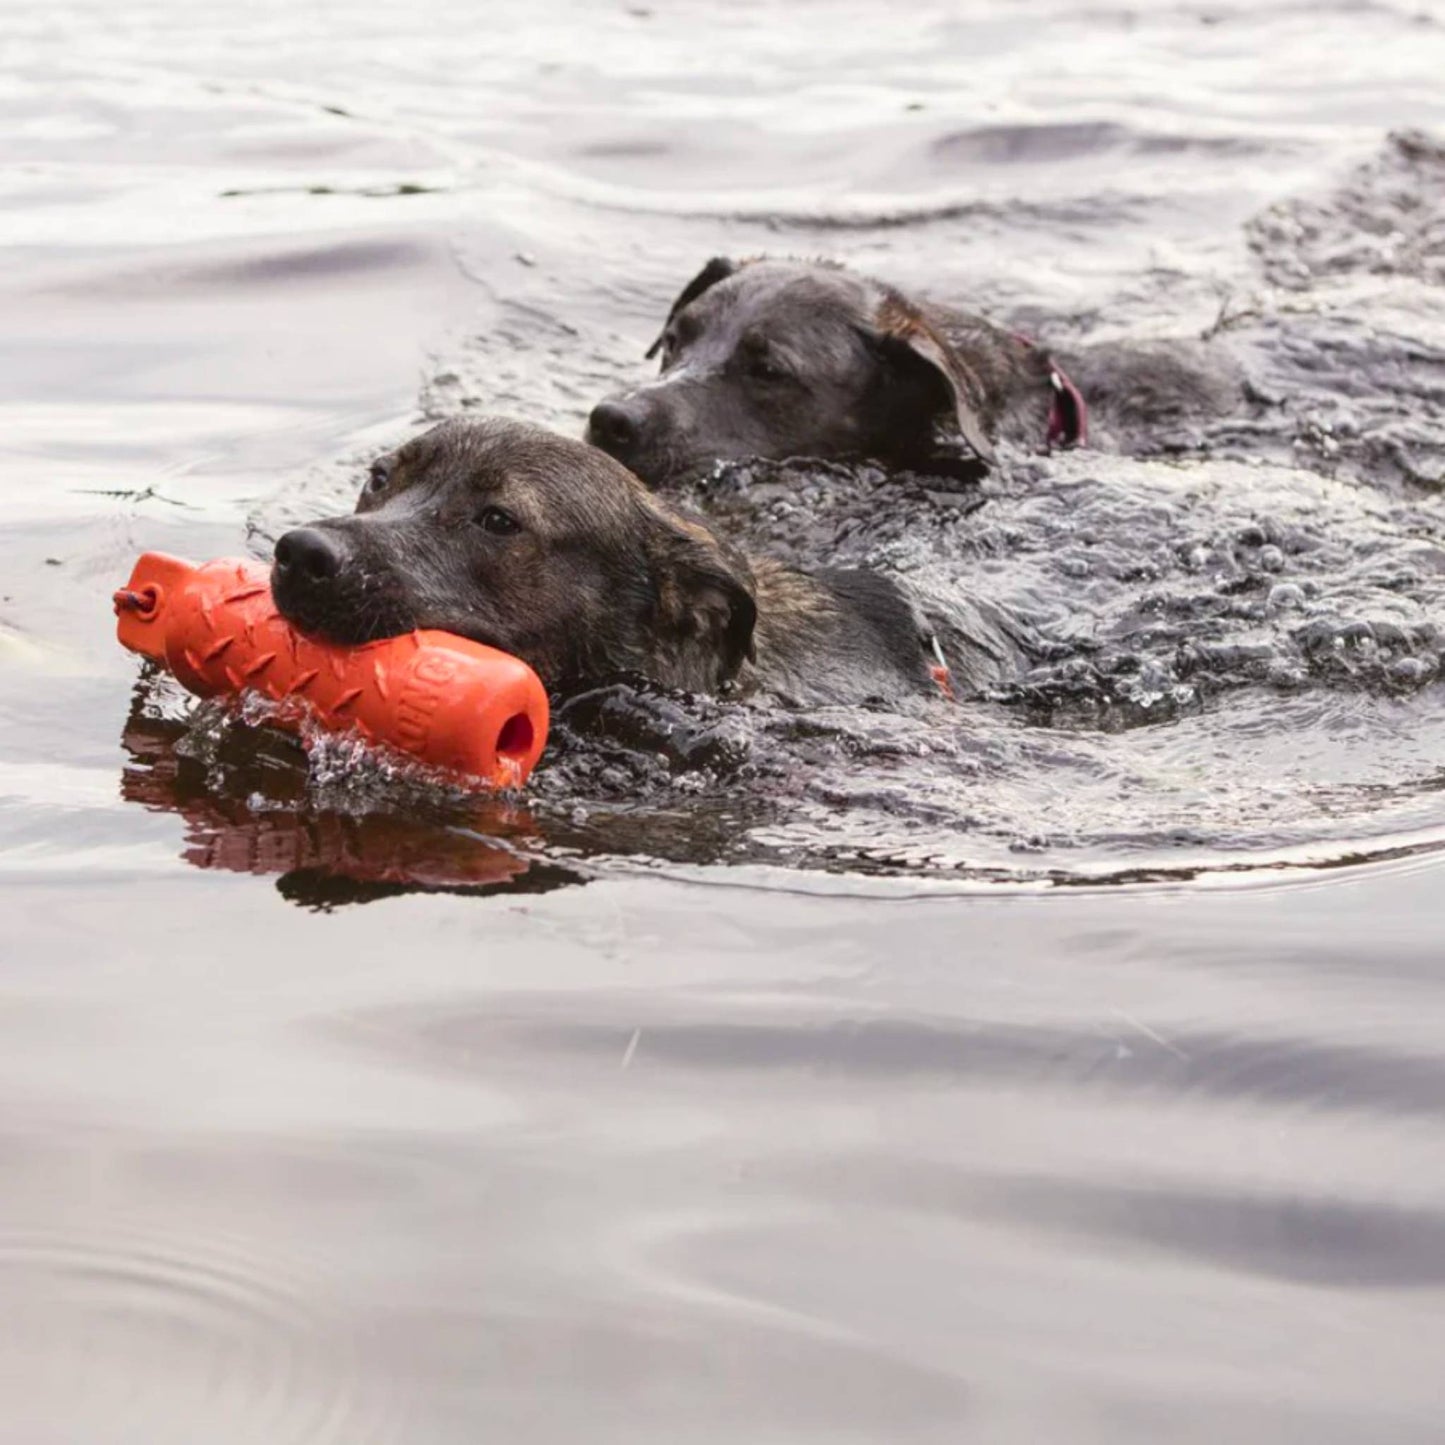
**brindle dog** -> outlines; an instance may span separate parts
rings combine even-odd
[[[798,705],[900,698],[937,691],[930,667],[932,643],[908,597],[888,578],[861,570],[796,571],[767,558],[746,559],[701,525],[667,507],[617,461],[591,446],[516,421],[467,419],[441,423],[375,463],[354,514],[287,532],[276,543],[272,585],[279,609],[300,628],[351,645],[420,628],[440,628],[501,648],[530,662],[551,691],[566,694],[617,674],[639,674],[665,686],[705,692],[766,692]]]
[[[661,355],[660,377],[595,406],[586,436],[656,487],[729,457],[873,459],[891,467],[974,481],[992,465],[999,440],[1032,449],[1087,441],[1089,420],[1083,395],[1106,402],[1109,440],[1130,450],[1188,415],[1210,415],[1238,400],[1238,379],[1189,342],[1097,347],[1059,363],[1038,344],[969,312],[906,297],[891,287],[827,262],[759,259],[740,261],[713,258],[677,297],[648,356]],[[1069,378],[1071,371],[1086,384],[1082,394]]]

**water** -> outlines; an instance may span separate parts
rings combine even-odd
[[[8,524],[0,533],[0,872],[3,876],[0,1265],[0,1440],[551,1440],[1438,1440],[1442,1149],[1439,644],[1442,513],[1440,170],[1400,129],[1442,133],[1443,15],[1431,5],[921,8],[902,19],[852,5],[693,7],[287,5],[232,11],[159,2],[6,13],[3,395]],[[658,696],[608,695],[563,718],[553,756],[523,797],[477,802],[323,744],[315,753],[193,707],[115,647],[107,598],[143,547],[219,556],[349,502],[366,458],[425,420],[475,405],[576,429],[591,402],[635,377],[669,296],[711,253],[830,254],[1072,343],[1221,330],[1262,391],[1255,414],[1198,432],[1159,429],[1160,457],[1018,459],[981,505],[904,483],[884,508],[867,473],[731,468],[693,494],[735,531],[800,559],[847,555],[910,577],[939,606],[1050,644],[1051,658],[962,708],[793,718]]]

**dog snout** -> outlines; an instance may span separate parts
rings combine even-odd
[[[352,646],[410,631],[419,625],[402,577],[387,554],[389,549],[378,541],[370,523],[350,516],[288,531],[276,542],[271,577],[272,596],[280,613],[303,632],[339,644]]]
[[[337,530],[314,526],[288,530],[275,544],[271,583],[273,597],[280,612],[292,622],[309,632],[334,633],[339,617],[344,623],[352,588],[348,539]]]
[[[587,440],[625,463],[638,450],[643,428],[641,414],[636,404],[625,400],[607,399],[594,406],[589,418]]]
[[[345,546],[338,534],[311,527],[290,530],[277,541],[274,551],[274,574],[276,579],[301,584],[327,582],[339,574],[346,560]]]

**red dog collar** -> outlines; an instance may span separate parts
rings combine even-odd
[[[1050,360],[1050,383],[1053,389],[1053,398],[1047,426],[1046,444],[1051,448],[1057,445],[1067,447],[1087,444],[1088,418],[1087,406],[1080,391],[1063,370]]]
[[[1053,358],[1045,354],[1052,391],[1052,401],[1046,429],[1046,445],[1051,449],[1056,446],[1067,447],[1087,444],[1088,422],[1088,409],[1082,394],[1078,388]],[[1014,339],[1032,350],[1038,350],[1037,342],[1019,333],[1012,333]]]

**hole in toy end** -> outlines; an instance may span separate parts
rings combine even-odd
[[[123,588],[113,593],[113,603],[115,612],[119,617],[131,612],[142,621],[152,621],[159,609],[162,593],[158,585],[150,584],[137,588]]]
[[[517,762],[523,761],[533,746],[534,738],[533,724],[526,713],[518,713],[507,719],[499,732],[495,746],[498,756]]]

